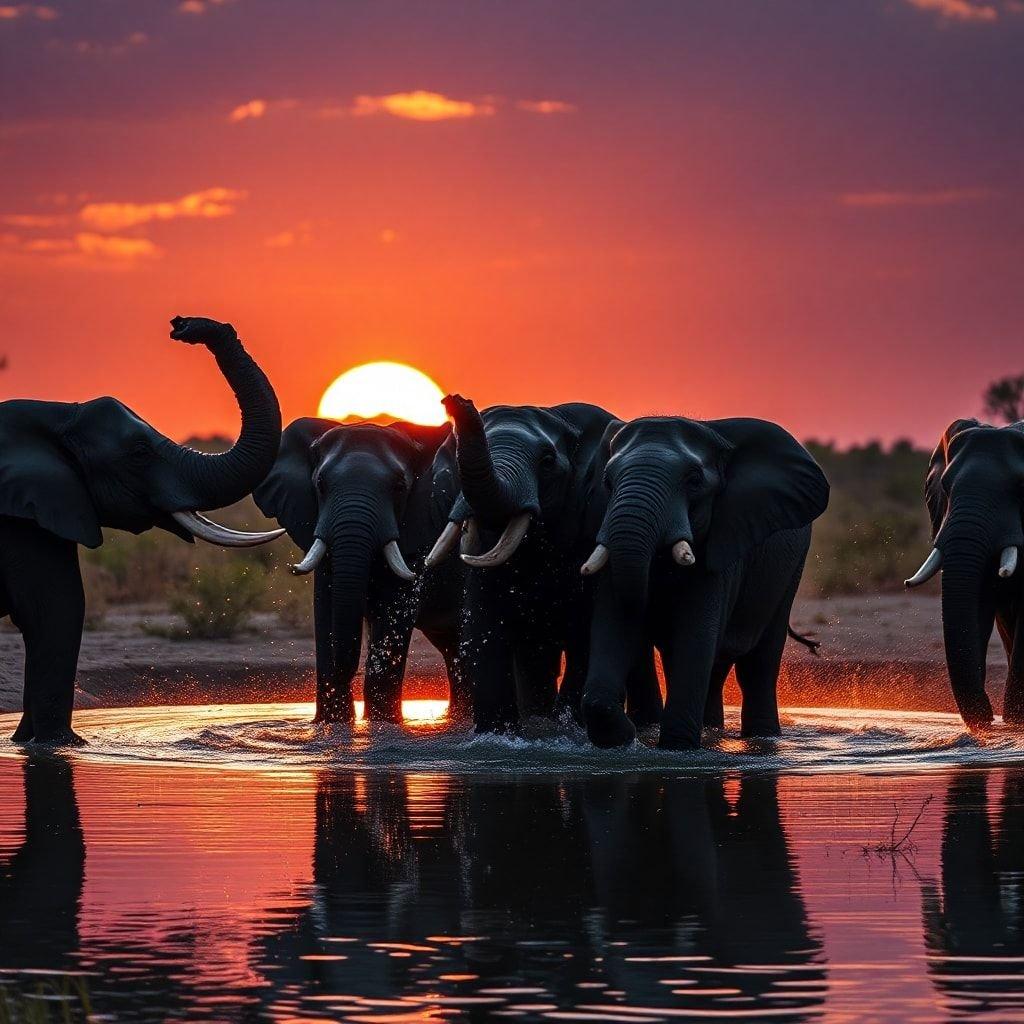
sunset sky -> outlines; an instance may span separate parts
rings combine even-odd
[[[236,429],[234,404],[208,357],[167,340],[167,319],[180,312],[230,319],[277,386],[286,419],[314,413],[325,386],[351,365],[373,360],[406,361],[480,404],[595,400],[624,418],[650,412],[774,417],[800,436],[850,442],[908,436],[929,445],[953,416],[977,413],[986,381],[1024,368],[1024,0],[588,0],[481,2],[354,0],[48,0],[46,4],[0,2],[0,274],[0,353],[8,356],[0,396],[75,400],[113,393],[172,436]]]

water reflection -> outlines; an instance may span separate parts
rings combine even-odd
[[[947,790],[941,846],[941,888],[932,883],[923,887],[923,915],[931,978],[946,998],[951,1014],[992,1014],[994,1020],[1024,1014],[1024,770],[1006,772],[1000,792],[987,773],[980,771],[963,772],[952,779]]]
[[[43,978],[52,1020],[84,1019],[82,1000],[56,1000],[59,979],[82,980],[94,1019],[254,1021],[408,1021],[440,1018],[631,1021],[689,1019],[872,1020],[1017,1019],[1024,1007],[1024,769],[907,777],[794,777],[769,774],[475,776],[406,772],[244,773],[107,765],[50,757],[0,762],[0,997],[36,998]],[[918,846],[897,881],[884,859],[861,856],[862,845],[888,835],[894,803],[915,810],[932,791],[937,797],[913,838]]]

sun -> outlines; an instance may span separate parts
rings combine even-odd
[[[402,363],[383,361],[359,365],[348,370],[337,378],[324,392],[319,405],[318,416],[337,420],[387,418],[402,420],[424,425],[439,425],[445,422],[445,413],[441,403],[444,393],[432,379],[419,370]]]

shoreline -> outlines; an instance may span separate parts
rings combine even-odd
[[[286,627],[272,614],[255,615],[248,629],[226,640],[176,640],[143,632],[145,622],[165,630],[175,619],[163,611],[129,607],[111,610],[102,627],[84,633],[76,690],[76,707],[84,708],[221,703],[275,703],[313,700],[315,665],[311,630]],[[814,634],[822,644],[819,658],[792,641],[787,646],[779,681],[779,705],[872,707],[896,710],[955,711],[944,660],[937,595],[879,594],[798,600],[791,621],[798,632]],[[405,698],[446,697],[447,685],[441,658],[417,632],[410,651],[404,694]],[[20,635],[9,626],[0,633],[0,711],[17,711],[21,704],[23,654]],[[988,692],[998,712],[1005,680],[1005,658],[996,635],[988,652],[989,672]],[[725,692],[728,703],[740,701],[734,680],[730,679]],[[361,673],[357,680],[357,693],[361,691]]]

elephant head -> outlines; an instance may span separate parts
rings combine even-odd
[[[434,539],[429,522],[433,499],[431,467],[438,450],[450,434],[449,428],[400,423],[384,426],[368,423],[342,425],[333,420],[304,418],[292,422],[283,432],[279,455],[270,473],[253,495],[263,513],[276,518],[306,555],[292,570],[301,575],[329,565],[331,604],[331,642],[335,672],[350,679],[358,665],[362,626],[371,577],[377,567],[388,567],[392,578],[407,584],[416,578],[403,553],[423,553]],[[435,517],[443,521],[446,508]]]
[[[581,571],[591,576],[609,564],[614,586],[624,606],[639,614],[646,607],[649,572],[655,556],[668,549],[676,563],[685,569],[700,563],[710,572],[721,572],[775,532],[808,525],[827,508],[829,485],[810,453],[777,424],[755,419],[726,419],[703,422],[679,417],[647,417],[624,423],[611,423],[605,433],[604,506],[593,552]]]
[[[917,587],[942,570],[942,620],[947,663],[954,696],[967,725],[987,725],[992,719],[992,708],[984,690],[987,645],[994,625],[996,588],[1014,575],[1024,537],[1024,425],[995,428],[970,418],[954,421],[943,434],[931,458],[925,486],[926,501],[933,533],[933,550],[916,574],[905,582],[908,587]]]
[[[171,338],[209,347],[236,397],[242,416],[241,434],[231,450],[210,456],[168,439],[116,399],[105,397],[79,404],[21,400],[7,401],[0,406],[0,437],[4,454],[0,459],[0,515],[31,519],[60,537],[94,548],[102,542],[101,527],[121,528],[137,534],[157,525],[191,541],[194,536],[228,546],[247,546],[273,540],[284,531],[246,534],[219,526],[197,513],[231,504],[250,493],[272,466],[279,442],[281,421],[277,399],[265,375],[243,348],[231,325],[197,317],[174,317]]]
[[[464,549],[461,557],[469,566],[488,569],[502,565],[513,556],[535,520],[544,522],[550,535],[563,546],[574,542],[581,526],[584,506],[580,487],[587,477],[585,464],[611,415],[596,407],[578,403],[548,408],[528,406],[494,406],[480,414],[471,400],[451,394],[443,402],[453,425],[462,493],[450,513],[450,523],[427,558],[428,567],[437,564],[452,550],[462,527],[466,528],[466,548],[474,548],[480,529],[500,535],[493,547],[483,554]]]

